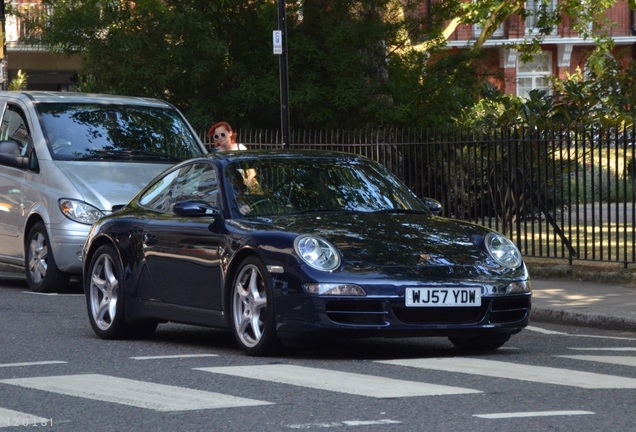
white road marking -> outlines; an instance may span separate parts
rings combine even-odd
[[[10,363],[0,364],[0,367],[12,367],[33,366],[45,365],[60,364],[65,364],[68,362],[64,361],[41,361],[37,362],[30,362]]]
[[[588,335],[570,335],[568,336],[585,338],[604,339],[615,340],[632,341],[636,341],[636,338],[626,337],[616,337],[608,336]]]
[[[549,330],[533,326],[527,326],[526,329],[527,330],[548,335],[556,335],[574,337],[588,338],[609,339],[615,340],[636,341],[636,338],[630,337],[608,336],[591,335],[579,334],[570,334],[568,333]]]
[[[571,359],[589,361],[603,363],[626,366],[636,367],[636,357],[628,356],[605,356],[583,355],[559,355],[555,357],[567,358]]]
[[[0,407],[0,428],[6,427],[29,426],[51,426],[52,420],[51,418],[45,418],[22,412],[6,409]]]
[[[210,392],[168,385],[164,385],[97,374],[83,374],[79,375],[53,376],[0,380],[0,383],[47,391],[61,394],[114,403],[159,411],[180,411],[265,405],[271,404],[270,402],[248,399]]]
[[[636,351],[636,347],[624,347],[604,348],[596,348],[590,347],[586,348],[582,347],[571,347],[567,349],[573,350],[584,351]]]
[[[154,356],[144,356],[130,357],[130,359],[137,360],[146,360],[169,359],[181,359],[190,358],[213,357],[218,357],[218,354],[186,354],[182,355],[176,355]]]
[[[571,411],[548,411],[526,412],[497,413],[489,414],[475,414],[472,416],[476,417],[490,419],[520,418],[531,417],[561,416],[588,415],[595,414],[594,412],[586,411],[579,411],[573,410]]]
[[[352,421],[347,421],[323,423],[317,423],[295,424],[287,426],[292,429],[302,429],[323,428],[340,427],[349,426],[353,427],[362,426],[388,425],[391,424],[400,424],[402,422],[388,419],[384,419],[380,420],[364,420],[360,421],[356,420]]]
[[[84,294],[75,294],[67,293],[69,294],[64,293],[60,294],[61,293],[45,293],[29,291],[22,291],[22,293],[27,294],[43,296],[58,296],[83,297],[86,295]]]
[[[222,367],[194,368],[197,370],[266,381],[363,396],[378,398],[384,398],[480,393],[478,390],[387,378],[369,375],[360,374],[282,364],[275,364],[271,365]]]
[[[528,326],[527,325],[526,330],[533,331],[539,333],[553,335],[559,335],[570,336],[569,334],[562,332],[555,331],[544,329],[538,327],[532,326]]]
[[[431,358],[429,359],[406,359],[382,361],[376,362],[386,364],[399,365],[424,369],[438,370],[442,371],[511,379],[592,389],[629,389],[636,388],[636,379],[631,378],[565,369],[509,363],[498,361],[469,358]]]

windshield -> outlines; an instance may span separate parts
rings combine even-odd
[[[59,160],[107,160],[153,162],[162,161],[174,163],[203,154],[196,138],[178,112],[174,109],[155,107],[124,105],[110,105],[75,103],[42,103],[37,106],[52,158]]]
[[[402,183],[385,168],[374,162],[290,158],[286,159],[243,161],[230,164],[226,167],[225,173],[231,184],[231,194],[233,198],[233,211],[239,216],[264,216],[278,214],[293,214],[315,212],[349,211],[368,212],[391,211],[411,211],[429,213],[423,203]]]

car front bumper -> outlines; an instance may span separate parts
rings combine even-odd
[[[356,299],[307,297],[290,309],[291,304],[288,299],[279,300],[276,307],[277,323],[277,334],[283,339],[295,339],[322,333],[340,335],[344,337],[388,337],[441,336],[446,337],[491,334],[513,334],[519,332],[528,325],[531,307],[531,293],[526,294],[490,297],[483,297],[480,307],[406,307],[403,298],[393,298],[389,299],[373,298]]]
[[[82,274],[82,250],[91,226],[73,223],[70,228],[61,228],[58,226],[49,226],[49,236],[54,258],[57,266],[61,271],[73,274]]]

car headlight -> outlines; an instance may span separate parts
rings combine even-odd
[[[101,211],[93,206],[81,201],[69,199],[59,199],[59,207],[64,216],[75,222],[91,225],[105,215]]]
[[[514,243],[503,235],[496,233],[488,233],[485,238],[485,244],[486,248],[489,253],[497,263],[504,267],[513,269],[519,267],[522,263],[522,259],[521,254]]]
[[[332,244],[317,236],[313,235],[302,235],[297,237],[294,243],[294,247],[296,252],[303,261],[310,266],[315,269],[323,271],[330,271],[336,269],[340,264],[340,256],[337,250]]]

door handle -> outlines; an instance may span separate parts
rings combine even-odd
[[[143,236],[143,242],[144,246],[147,245],[153,245],[157,243],[157,239],[154,235],[145,233]]]

